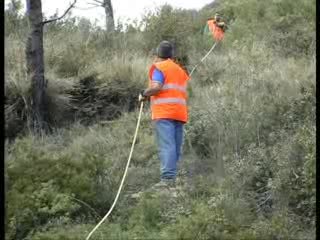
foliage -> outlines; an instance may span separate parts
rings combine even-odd
[[[122,175],[127,153],[121,149],[129,149],[129,136],[133,133],[135,121],[131,117],[132,127],[125,132],[118,130],[123,129],[123,124],[127,125],[125,121],[102,128],[97,126],[87,133],[83,127],[76,127],[70,132],[59,132],[54,136],[37,139],[31,136],[17,141],[9,150],[8,158],[6,162],[7,182],[7,202],[8,218],[11,222],[8,226],[14,236],[21,239],[29,229],[38,227],[65,216],[71,219],[64,219],[67,223],[92,216],[97,219],[110,207],[115,193],[115,189],[118,185]],[[140,149],[148,149],[147,142],[142,140]],[[105,142],[113,142],[114,146],[105,147]]]
[[[172,40],[176,46],[176,59],[190,70],[206,53],[213,43],[211,37],[201,34],[206,20],[216,12],[220,12],[229,25],[224,41],[195,71],[189,85],[189,121],[185,128],[184,154],[180,165],[178,198],[173,199],[145,194],[138,200],[130,198],[131,194],[148,189],[158,181],[160,166],[148,109],[143,112],[140,130],[126,181],[118,203],[107,222],[98,229],[91,239],[315,239],[316,170],[315,123],[315,12],[314,1],[275,0],[270,3],[257,0],[240,1],[218,0],[198,11],[178,9],[165,5],[155,11],[147,13],[141,22],[128,25],[120,22],[114,34],[108,35],[100,28],[84,19],[70,18],[46,26],[44,38],[46,78],[48,82],[47,106],[50,113],[51,134],[34,137],[26,128],[30,113],[30,86],[25,71],[24,47],[27,28],[24,18],[11,8],[5,11],[5,57],[5,96],[6,138],[5,161],[6,217],[5,226],[7,239],[83,239],[109,209],[119,186],[128,155],[137,119],[137,93],[147,85],[147,75],[153,50],[161,40]]]

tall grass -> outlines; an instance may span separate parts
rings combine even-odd
[[[24,67],[23,41],[13,34],[6,34],[6,67],[5,77],[7,134],[11,131],[13,142],[6,145],[5,177],[6,181],[6,239],[78,239],[84,237],[103,214],[109,209],[122,176],[137,119],[138,92],[147,86],[148,72],[152,59],[148,49],[160,39],[168,36],[177,39],[183,38],[178,46],[186,51],[189,67],[197,63],[212,45],[212,39],[194,34],[202,31],[201,21],[218,10],[229,17],[232,23],[224,41],[196,70],[189,84],[189,121],[186,125],[183,157],[180,163],[179,184],[181,195],[174,200],[146,194],[139,200],[130,199],[131,194],[148,188],[159,180],[159,164],[148,105],[144,110],[136,147],[125,185],[118,204],[106,225],[99,229],[96,238],[128,239],[132,238],[163,239],[315,239],[315,58],[311,17],[306,15],[312,4],[307,1],[297,3],[301,11],[288,0],[259,5],[258,1],[237,2],[225,0],[217,3],[217,9],[205,9],[194,15],[187,11],[171,10],[168,6],[147,20],[147,32],[134,31],[119,33],[109,37],[93,28],[79,28],[71,22],[47,28],[45,35],[46,77],[48,81],[48,106],[54,128],[51,134],[36,137],[26,131],[22,133],[17,127],[24,127],[30,106],[29,84]],[[182,28],[175,33],[171,25],[178,19]],[[303,32],[307,34],[296,44],[292,37]],[[192,23],[191,19],[195,20],[191,34],[185,31]],[[300,30],[301,24],[305,26],[310,31]],[[293,31],[283,32],[287,26]],[[285,48],[285,39],[289,47]]]
[[[73,34],[68,34],[66,40],[65,33],[53,34],[49,32],[45,34],[45,70],[48,83],[47,96],[47,105],[50,123],[54,127],[61,127],[77,121],[92,122],[96,119],[109,120],[119,116],[124,111],[132,111],[137,104],[136,96],[147,84],[147,68],[150,61],[150,57],[135,53],[125,52],[111,53],[106,46],[106,51],[100,51],[92,45],[95,40],[82,33],[73,30]],[[27,78],[25,66],[24,43],[14,35],[10,35],[6,40],[7,44],[6,53],[7,58],[6,65],[5,85],[6,97],[7,137],[14,137],[27,127],[27,122],[30,116],[31,101],[30,82]],[[92,91],[97,93],[91,96]]]

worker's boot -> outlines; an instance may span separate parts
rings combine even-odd
[[[161,179],[161,181],[153,186],[151,189],[152,189],[152,191],[162,194],[164,194],[169,195],[173,197],[177,197],[176,186],[175,180],[173,179]]]
[[[161,179],[161,181],[154,185],[146,191],[137,193],[132,195],[131,197],[133,198],[137,198],[141,197],[144,192],[146,193],[150,193],[155,194],[153,193],[162,194],[168,195],[172,197],[177,197],[177,194],[175,180],[173,179]]]
[[[155,189],[164,189],[175,188],[175,180],[173,179],[161,179],[161,181],[156,184],[151,188]]]

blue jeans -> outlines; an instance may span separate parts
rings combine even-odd
[[[159,157],[161,161],[161,179],[175,179],[177,174],[177,164],[180,158],[183,139],[183,123],[178,121],[167,119],[160,119],[158,120],[154,120],[154,125],[156,134],[156,138],[158,146]]]

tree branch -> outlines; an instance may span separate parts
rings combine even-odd
[[[102,5],[104,5],[104,2],[103,1],[95,0],[91,0]]]
[[[102,5],[100,5],[93,3],[86,3],[92,5],[96,7],[102,7]]]
[[[98,5],[94,5],[96,6],[84,8],[78,7],[73,7],[80,10],[88,10],[93,9],[98,7],[102,7]]]
[[[47,21],[43,21],[42,24],[44,25],[51,22],[57,21],[61,19],[73,8],[77,1],[78,0],[74,0],[74,1],[65,12],[63,15],[57,18],[48,20]]]

